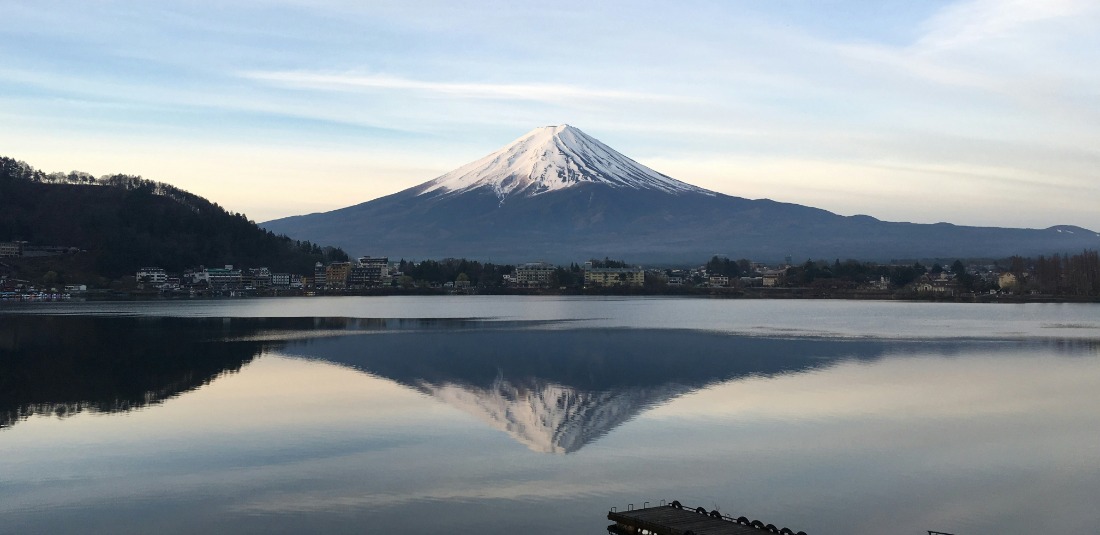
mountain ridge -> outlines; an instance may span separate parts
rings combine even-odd
[[[491,154],[437,178],[387,196],[329,212],[289,217],[261,223],[264,228],[295,237],[337,244],[352,253],[411,258],[476,257],[518,262],[537,259],[565,262],[612,255],[640,262],[665,263],[695,261],[719,254],[770,261],[793,258],[850,258],[864,260],[888,260],[900,258],[965,258],[1062,253],[1100,247],[1100,234],[1080,227],[1059,224],[1043,230],[890,222],[864,215],[843,216],[821,209],[766,199],[752,200],[709,191],[652,171],[570,125],[537,128]]]
[[[26,241],[33,245],[52,245],[72,247],[86,251],[78,254],[34,259],[4,259],[16,265],[15,276],[34,279],[42,270],[55,271],[65,283],[101,284],[99,277],[116,278],[132,274],[141,267],[154,266],[177,272],[202,265],[217,266],[229,264],[301,273],[311,272],[315,262],[346,258],[344,252],[312,243],[292,240],[259,228],[242,214],[232,213],[207,199],[170,185],[135,176],[118,174],[95,178],[86,173],[45,173],[15,159],[0,156],[0,241]]]

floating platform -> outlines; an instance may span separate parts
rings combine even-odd
[[[757,520],[751,520],[743,516],[735,518],[715,511],[707,511],[703,507],[693,508],[685,506],[674,500],[671,504],[639,509],[629,509],[625,511],[609,511],[607,518],[616,523],[608,527],[608,532],[623,535],[631,534],[654,535],[763,535],[769,533],[783,535],[806,535],[805,532],[796,532]]]

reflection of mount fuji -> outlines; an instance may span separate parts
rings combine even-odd
[[[316,339],[291,343],[284,352],[351,366],[422,391],[448,404],[483,419],[537,452],[573,453],[647,409],[712,384],[746,376],[796,372],[850,358],[869,359],[882,355],[887,342],[735,337],[716,333],[673,330],[511,330],[459,329]]]
[[[532,379],[513,381],[500,377],[487,388],[451,383],[439,385],[423,383],[420,388],[450,405],[482,418],[508,434],[534,451],[546,453],[572,453],[630,419],[647,407],[663,403],[690,390],[682,385],[668,385],[651,388],[619,389],[598,392],[577,390],[569,387]]]
[[[122,412],[155,405],[237,371],[268,349],[348,366],[406,385],[487,421],[537,452],[573,453],[647,409],[712,384],[749,376],[795,373],[849,359],[870,360],[913,344],[881,340],[769,339],[680,330],[580,329],[526,322],[487,322],[456,320],[306,318],[164,318],[0,315],[0,430],[33,415],[67,415],[83,411]],[[916,347],[950,354],[961,341],[923,341]]]

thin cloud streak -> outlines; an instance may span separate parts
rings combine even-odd
[[[324,90],[347,91],[376,89],[383,90],[410,90],[462,98],[557,102],[572,100],[613,100],[624,99],[648,101],[663,100],[681,100],[666,96],[634,92],[588,88],[562,84],[516,84],[437,82],[417,80],[397,76],[374,74],[334,74],[288,71],[256,71],[240,73],[240,77],[290,87]]]

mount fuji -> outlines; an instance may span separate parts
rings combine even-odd
[[[991,257],[1061,253],[1100,247],[1100,234],[1079,227],[1057,226],[1042,230],[887,222],[863,215],[843,216],[819,209],[764,199],[751,200],[710,191],[666,176],[632,160],[571,125],[539,127],[493,153],[432,180],[388,196],[329,212],[289,217],[260,224],[266,229],[300,239],[342,246],[348,253],[420,259],[454,257],[488,259],[499,262],[523,262],[537,259],[564,262],[611,256],[652,263],[698,262],[716,254],[765,261],[793,258],[850,258],[863,259]]]

